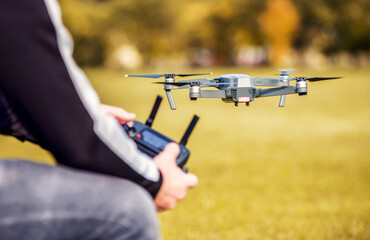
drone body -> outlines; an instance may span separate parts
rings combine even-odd
[[[245,103],[248,107],[250,102],[254,101],[256,98],[261,97],[280,96],[279,106],[283,107],[285,104],[286,95],[291,94],[307,95],[307,81],[319,81],[340,78],[338,77],[313,77],[315,78],[300,77],[290,78],[288,70],[283,70],[278,78],[253,77],[243,74],[230,74],[224,75],[211,79],[210,78],[194,79],[175,82],[175,76],[185,77],[204,74],[174,74],[138,75],[126,75],[126,77],[139,77],[154,78],[165,77],[165,82],[154,82],[158,84],[163,84],[171,109],[175,110],[176,108],[171,92],[171,90],[189,88],[189,96],[191,100],[195,100],[199,98],[220,98],[225,102],[234,102],[236,107],[240,103]],[[203,87],[213,87],[218,90],[204,90]],[[295,87],[290,85],[290,81],[296,81]],[[272,87],[270,88],[258,88],[255,86],[259,86]]]

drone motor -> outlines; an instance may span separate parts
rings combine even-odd
[[[189,96],[191,100],[196,100],[200,95],[200,83],[196,82],[195,83],[191,83],[190,85],[189,92]]]
[[[297,77],[296,80],[296,86],[297,92],[300,96],[303,95],[307,95],[307,82],[305,77]]]

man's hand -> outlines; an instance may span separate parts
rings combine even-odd
[[[155,162],[162,174],[163,178],[163,182],[161,187],[155,199],[155,204],[157,208],[157,211],[162,211],[174,208],[177,202],[183,199],[186,195],[188,189],[197,186],[198,180],[196,176],[192,174],[188,174],[182,171],[176,164],[176,159],[180,151],[179,146],[175,143],[169,143],[162,152],[157,155],[154,159]]]
[[[133,121],[136,119],[136,115],[134,113],[130,113],[121,108],[103,104],[100,104],[100,108],[105,112],[111,115],[116,118],[121,125],[125,124],[125,123]]]
[[[179,146],[175,143],[169,143],[162,152],[157,155],[153,160],[161,172],[163,177],[163,182],[161,188],[157,194],[155,200],[155,204],[157,208],[157,211],[162,211],[174,208],[177,202],[183,199],[186,195],[188,189],[196,186],[198,181],[196,175],[184,173],[176,164],[176,159],[180,151]],[[131,121],[135,121],[136,115],[128,112],[121,108],[107,105],[101,104],[101,109],[105,112],[111,115],[117,119],[121,125]]]

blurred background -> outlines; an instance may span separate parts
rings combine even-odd
[[[188,144],[191,154],[188,167],[199,179],[199,186],[189,192],[188,197],[173,210],[159,214],[163,240],[185,239],[370,239],[370,65],[370,1],[366,0],[187,0],[61,0],[64,21],[75,41],[75,60],[83,67],[104,103],[119,106],[137,114],[137,120],[146,121],[157,94],[164,96],[163,87],[151,83],[150,79],[124,78],[125,74],[214,72],[214,77],[224,74],[237,73],[271,78],[282,68],[295,68],[296,72],[291,76],[343,76],[340,80],[310,83],[307,96],[289,95],[284,109],[278,107],[279,97],[257,99],[248,107],[224,103],[218,99],[201,99],[189,102],[187,90],[172,91],[178,110],[171,111],[166,100],[164,100],[152,127],[176,140],[180,140],[193,115],[201,116]],[[8,137],[0,137],[0,158],[20,157],[53,164],[54,160],[49,153],[30,143],[21,143]]]
[[[79,64],[86,66],[106,65],[111,67],[134,68],[146,66],[155,67],[262,66],[268,65],[321,67],[340,66],[369,66],[370,26],[370,4],[368,0],[319,0],[315,1],[299,0],[183,0],[176,1],[166,0],[62,0],[65,22],[74,37],[76,46],[75,57]]]

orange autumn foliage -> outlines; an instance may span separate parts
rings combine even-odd
[[[300,18],[297,11],[295,7],[290,0],[269,0],[267,3],[266,9],[262,12],[258,20],[261,30],[266,37],[269,43],[271,51],[270,58],[270,63],[277,64],[281,61],[284,56],[288,55],[291,49],[293,40],[294,40],[294,35],[300,24]]]

